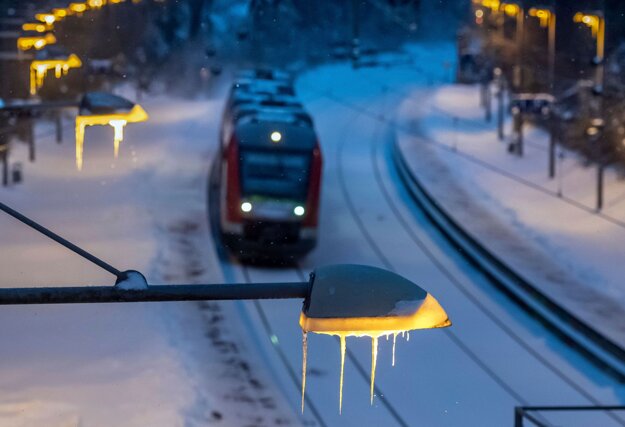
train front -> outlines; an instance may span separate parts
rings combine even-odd
[[[316,246],[322,162],[320,149],[314,129],[306,123],[263,119],[262,115],[238,122],[225,151],[222,184],[221,223],[224,242],[241,258],[290,259],[302,257]]]

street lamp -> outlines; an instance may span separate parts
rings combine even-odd
[[[119,145],[123,139],[123,130],[127,123],[134,123],[146,121],[148,116],[144,109],[138,104],[135,104],[121,97],[107,93],[97,92],[91,92],[84,96],[79,107],[79,113],[76,118],[75,130],[76,134],[76,165],[78,170],[82,170],[83,156],[84,135],[86,126],[101,125],[108,125],[114,128],[114,156],[118,157]]]
[[[22,26],[22,30],[27,31],[32,31],[40,33],[43,33],[47,32],[52,31],[52,27],[53,28],[51,24],[41,23],[42,22],[38,22],[36,23],[24,23]]]
[[[70,3],[68,7],[68,13],[71,14],[79,14],[79,15],[86,11],[88,8],[87,4],[83,3]]]
[[[578,12],[575,14],[573,19],[575,23],[583,24],[590,28],[592,37],[596,40],[596,52],[595,63],[597,67],[595,82],[597,89],[601,89],[603,85],[603,66],[605,51],[605,19],[602,12],[598,11],[593,12]]]
[[[308,282],[231,284],[150,285],[141,273],[133,270],[121,271],[6,205],[0,202],[0,210],[112,274],[116,276],[115,286],[46,287],[22,288],[0,288],[0,305],[95,303],[261,299],[304,299],[299,322],[303,332],[302,411],[303,407],[306,379],[307,332],[340,336],[341,345],[341,397],[342,391],[343,368],[347,336],[371,336],[372,344],[371,400],[373,400],[378,337],[403,334],[413,330],[451,327],[448,315],[435,298],[416,284],[394,273],[378,268],[360,265],[333,265],[315,269],[311,274]]]
[[[52,13],[39,13],[35,15],[35,19],[39,21],[47,24],[50,25],[54,24],[57,19],[55,15]]]
[[[67,54],[62,50],[58,49],[50,52],[45,50],[41,51],[41,54],[36,56],[36,59],[31,62],[30,69],[30,94],[34,96],[43,85],[45,78],[49,70],[55,70],[54,74],[57,79],[67,74],[70,69],[82,67],[82,63],[79,57],[74,54]]]
[[[516,19],[516,31],[517,53],[517,60],[516,71],[514,74],[514,83],[517,88],[521,86],[522,80],[522,65],[524,30],[524,13],[522,8],[519,4],[511,2],[501,3],[500,7],[506,16]]]
[[[529,11],[529,15],[538,19],[541,27],[548,29],[548,67],[550,91],[553,93],[555,80],[555,62],[556,40],[556,14],[552,9],[545,7],[532,7]]]
[[[25,35],[17,38],[17,48],[21,51],[26,51],[31,49],[40,50],[44,48],[45,46],[56,43],[56,37],[51,33],[47,33],[44,35],[39,34],[33,35]]]
[[[394,344],[397,335],[413,330],[439,328],[447,327],[451,325],[448,315],[435,298],[423,289],[399,275],[374,267],[355,265],[335,265],[317,269],[311,276],[312,285],[310,294],[304,303],[299,322],[304,335],[302,398],[302,411],[304,403],[306,364],[306,333],[311,332],[321,334],[338,336],[340,340],[341,358],[339,411],[342,405],[342,393],[346,340],[350,336],[358,337],[367,336],[372,338],[372,353],[370,397],[372,403],[374,389],[378,344],[378,339],[383,336],[393,336]]]
[[[88,6],[93,9],[99,9],[106,5],[106,0],[88,0],[87,3]]]

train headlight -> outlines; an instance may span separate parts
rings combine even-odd
[[[301,206],[296,206],[293,211],[296,216],[303,216],[305,213],[305,208]]]
[[[275,143],[277,143],[281,141],[282,137],[281,133],[277,131],[273,131],[270,136],[271,140]]]
[[[241,209],[242,211],[247,213],[251,211],[252,209],[252,204],[249,202],[243,202],[241,205]]]

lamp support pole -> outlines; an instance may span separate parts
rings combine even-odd
[[[286,299],[299,298],[304,299],[309,296],[310,282],[291,282],[289,283],[218,284],[156,285],[138,289],[125,289],[119,286],[44,287],[30,288],[0,288],[0,305],[64,304],[87,303],[155,302],[160,301],[236,300],[251,299]]]

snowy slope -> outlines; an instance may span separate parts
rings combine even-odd
[[[233,304],[205,304],[185,303],[174,304],[2,307],[0,313],[0,426],[187,426],[226,423],[230,425],[274,425],[279,422],[294,424],[292,413],[281,404],[281,398],[254,357]],[[26,146],[16,145],[12,159],[24,162],[25,183],[0,191],[2,201],[30,216],[118,268],[142,270],[150,283],[176,283],[219,282],[223,280],[216,266],[206,219],[206,179],[217,136],[216,127],[221,111],[223,94],[212,100],[184,100],[161,96],[147,98],[142,104],[151,116],[149,122],[128,126],[118,159],[113,159],[112,128],[88,128],[83,171],[76,171],[71,120],[67,120],[64,144],[56,145],[47,124],[37,126],[37,134],[49,134],[37,140],[37,163],[26,163]],[[114,278],[4,215],[0,215],[0,286],[78,285],[83,284],[112,285]]]

